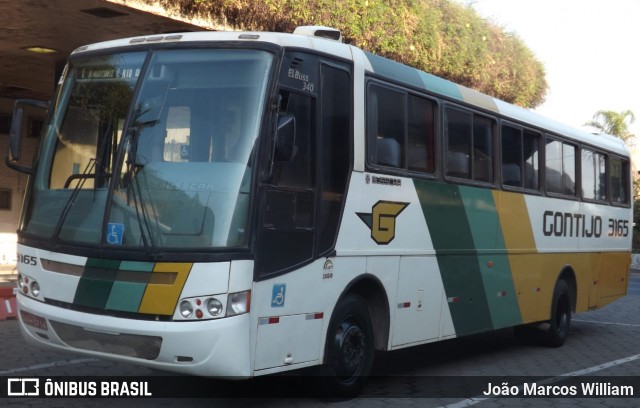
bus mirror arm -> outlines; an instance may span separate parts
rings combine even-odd
[[[274,161],[283,162],[289,162],[295,157],[296,151],[295,139],[296,137],[296,123],[294,115],[279,115],[278,118],[277,128],[275,138],[275,146]]]
[[[7,166],[14,170],[24,173],[31,174],[32,170],[31,167],[25,166],[19,164],[19,158],[20,148],[23,130],[23,124],[24,110],[23,106],[30,106],[46,110],[50,105],[46,102],[34,100],[19,99],[15,102],[10,131],[9,146],[9,150],[5,162]]]

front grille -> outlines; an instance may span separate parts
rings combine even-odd
[[[122,333],[108,333],[93,331],[77,326],[50,320],[51,325],[58,336],[61,340],[71,347],[86,350],[144,359],[147,360],[155,360],[159,355],[162,343],[162,337],[152,336],[137,335]]]

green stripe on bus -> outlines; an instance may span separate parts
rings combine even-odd
[[[461,91],[461,87],[451,82],[430,74],[419,71],[417,71],[422,81],[423,87],[429,91],[458,100],[464,100],[463,94]]]
[[[128,282],[118,281],[124,277],[118,276],[121,272],[116,276],[116,280],[113,285],[105,307],[106,309],[130,312],[137,312],[145,292],[147,285],[154,267],[155,263],[151,262],[142,262],[122,261],[119,267],[119,271],[126,271],[129,276],[131,271],[136,272],[148,273],[148,278],[143,282]]]
[[[472,232],[459,188],[455,185],[429,181],[415,180],[416,189],[429,230],[435,251],[455,330],[458,335],[489,330],[493,326]]]
[[[105,309],[129,312],[137,312],[148,284],[144,283],[122,282],[114,282],[105,306]]]
[[[411,86],[422,89],[426,89],[432,92],[453,98],[459,100],[463,101],[463,96],[458,85],[438,77],[392,61],[388,59],[366,52],[365,53],[374,71],[374,73],[391,78]]]
[[[84,271],[77,286],[73,304],[95,308],[104,309],[106,305],[121,262],[118,260],[106,260],[89,258],[86,263]]]
[[[120,270],[133,271],[148,272],[152,272],[155,265],[155,262],[140,262],[126,261],[122,261],[119,267]]]
[[[494,329],[516,325],[522,323],[517,296],[500,224],[493,192],[488,189],[464,186],[460,186],[459,189],[470,226],[475,248],[479,251],[478,262]]]

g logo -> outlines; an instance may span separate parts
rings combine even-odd
[[[373,205],[371,213],[355,213],[371,230],[371,238],[379,245],[385,245],[390,243],[395,237],[396,218],[410,203],[385,201],[379,201]]]

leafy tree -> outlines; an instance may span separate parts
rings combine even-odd
[[[346,42],[382,56],[404,63],[523,107],[533,108],[544,102],[547,85],[544,68],[519,37],[480,17],[473,8],[450,0],[202,0],[140,0],[150,4],[159,2],[171,13],[177,13],[187,17],[200,17],[239,29],[268,31],[291,32],[299,25],[324,25],[340,29]]]
[[[592,120],[585,123],[585,126],[589,126],[595,129],[599,132],[616,136],[626,142],[635,136],[629,131],[629,125],[635,122],[635,114],[630,110],[619,112],[608,110],[599,110],[594,115]]]

